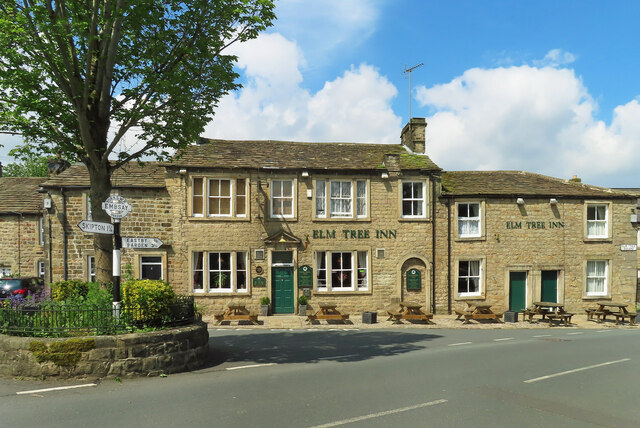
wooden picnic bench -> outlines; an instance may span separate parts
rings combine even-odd
[[[628,304],[611,302],[602,301],[595,303],[599,306],[596,308],[585,308],[588,320],[593,320],[594,315],[596,318],[596,322],[600,323],[606,320],[607,315],[616,317],[615,324],[619,325],[621,321],[624,322],[625,318],[629,318],[629,325],[635,325],[635,321],[637,313],[628,311],[627,308]],[[608,309],[613,308],[615,309]]]
[[[464,324],[469,324],[471,319],[477,320],[488,319],[492,319],[502,323],[501,317],[502,319],[503,313],[496,313],[491,310],[491,304],[476,304],[472,302],[467,302],[468,308],[467,310],[455,310],[457,320],[462,320],[464,317]]]
[[[576,314],[564,311],[564,305],[556,302],[533,302],[533,305],[523,311],[523,316],[527,316],[529,322],[532,322],[535,315],[541,315],[543,322],[546,318],[549,322],[550,326],[554,326],[553,321],[558,320],[566,326],[570,326],[572,317]]]
[[[218,325],[224,321],[249,321],[255,325],[258,325],[258,314],[254,312],[250,312],[246,309],[245,305],[233,302],[230,302],[227,307],[227,310],[223,312],[218,312],[213,315],[216,320]]]
[[[337,320],[341,321],[345,323],[349,318],[349,314],[343,314],[338,311],[336,304],[318,303],[319,309],[315,313],[307,315],[307,323],[312,323],[313,321],[324,320]]]

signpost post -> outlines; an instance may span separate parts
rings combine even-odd
[[[126,216],[131,210],[131,206],[124,197],[116,195],[110,195],[102,204],[102,208],[113,220],[114,247],[113,252],[113,309],[115,318],[119,318],[120,308],[120,287],[121,265],[121,259],[120,250],[122,247],[122,239],[120,233],[120,219]]]

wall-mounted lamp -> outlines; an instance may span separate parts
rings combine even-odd
[[[381,178],[384,179],[388,179],[389,177],[388,173],[386,172],[382,172],[381,174]]]
[[[301,176],[307,178],[305,177],[309,177],[309,172],[305,170],[303,172],[302,170]]]
[[[516,202],[517,202],[518,205],[524,205],[525,203],[524,199],[522,198],[517,198]]]
[[[555,198],[551,198],[550,200],[550,204],[553,205],[557,205],[558,203],[557,199]]]
[[[307,198],[311,199],[313,195],[312,193],[312,189],[307,189]]]
[[[185,175],[187,172],[187,170],[185,169],[180,169],[179,172],[180,175]]]

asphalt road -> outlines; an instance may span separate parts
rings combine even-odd
[[[354,427],[403,426],[438,427],[556,426],[567,427],[640,427],[639,393],[640,389],[640,329],[577,330],[558,327],[553,329],[493,330],[446,330],[442,329],[364,330],[347,329],[303,331],[211,330],[211,358],[209,366],[195,372],[173,375],[167,377],[117,381],[110,379],[93,386],[74,389],[22,394],[16,393],[59,386],[64,383],[15,380],[0,380],[0,426],[7,427],[167,427],[173,426],[296,427],[342,426]],[[78,385],[88,382],[65,382]]]

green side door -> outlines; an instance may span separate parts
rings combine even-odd
[[[541,300],[545,302],[552,302],[557,303],[557,293],[558,271],[541,271]]]
[[[509,287],[509,310],[512,311],[519,312],[525,309],[526,303],[526,279],[527,275],[526,272],[510,272]]]
[[[274,313],[278,314],[289,313],[294,313],[294,292],[293,269],[292,267],[272,267],[272,277],[273,299],[274,304],[273,309]]]

